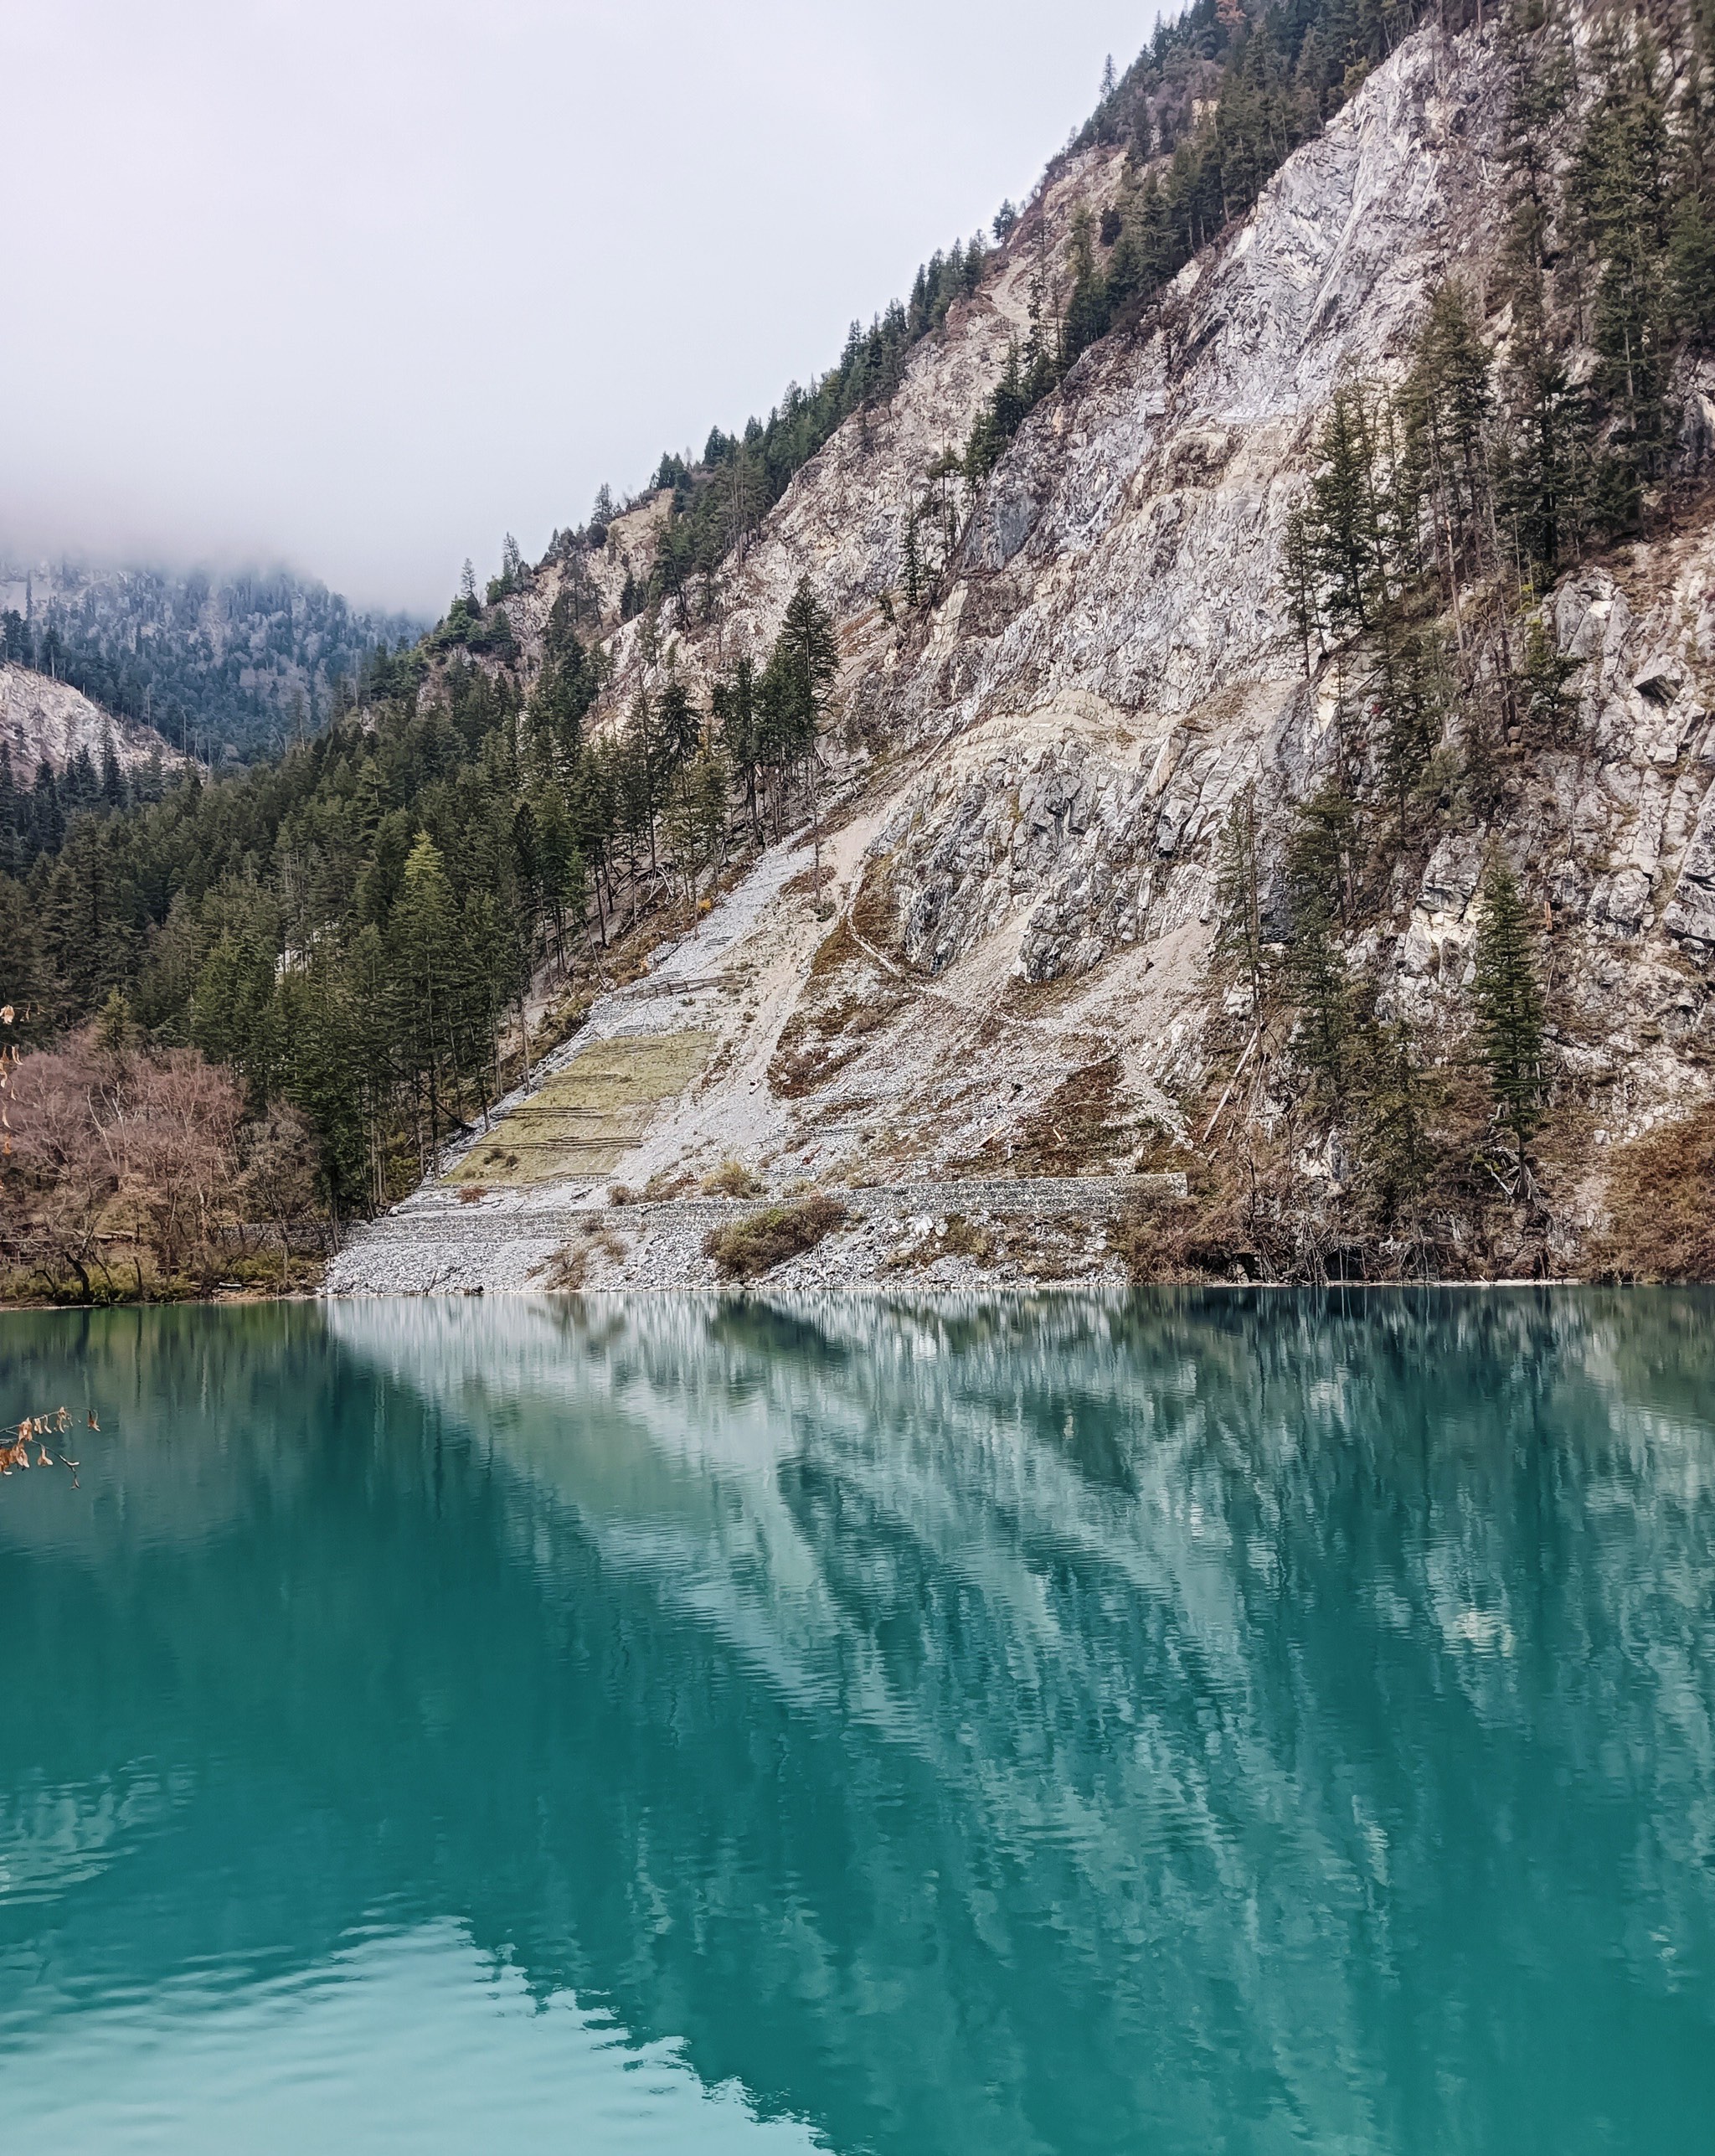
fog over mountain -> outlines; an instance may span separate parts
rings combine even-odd
[[[1135,53],[1156,10],[1115,0],[1066,0],[1048,37],[1023,0],[880,1],[858,17],[756,0],[712,13],[672,0],[564,5],[512,0],[482,11],[386,0],[227,9],[190,0],[139,13],[106,0],[22,13],[8,25],[10,107],[0,157],[8,199],[29,203],[28,274],[0,354],[0,400],[10,416],[0,550],[21,559],[67,549],[186,567],[285,558],[363,605],[438,610],[467,554],[490,570],[510,529],[533,557],[556,527],[581,520],[599,482],[641,486],[662,453],[768,411],[785,386],[834,363],[854,310],[867,316],[908,287],[916,264],[1029,190],[1047,155],[1088,110],[1106,52]]]

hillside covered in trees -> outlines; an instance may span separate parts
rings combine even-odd
[[[405,616],[362,614],[320,584],[279,570],[223,575],[137,566],[106,567],[63,560],[0,562],[0,657],[69,683],[118,717],[155,726],[174,746],[208,765],[272,755],[322,724],[368,655],[389,641],[414,640],[422,626]]]
[[[529,566],[516,548],[415,645],[373,648],[317,731],[245,774],[177,780],[157,802],[84,804],[0,882],[15,1039],[44,1044],[97,1022],[115,1054],[194,1050],[234,1075],[252,1122],[294,1117],[322,1197],[347,1219],[397,1198],[591,1005],[792,833],[806,839],[804,889],[778,901],[796,998],[765,1033],[738,1007],[716,1064],[768,1100],[769,1155],[819,1179],[1173,1165],[1188,1177],[1187,1210],[1136,1215],[1114,1235],[1141,1277],[1708,1268],[1696,1194],[1711,1192],[1709,967],[1715,956],[1714,522],[1715,86],[1706,12],[1514,4],[1497,16],[1217,3],[1159,30],[1023,206],[933,264],[819,382],[595,513]],[[1654,1146],[1692,1212],[1631,1245]],[[45,1219],[59,1168],[36,1153],[12,1173],[13,1214]]]

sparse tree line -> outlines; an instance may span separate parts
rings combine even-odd
[[[873,413],[898,389],[914,347],[940,328],[954,303],[976,291],[991,259],[988,243],[981,233],[935,254],[919,269],[909,299],[894,302],[865,328],[854,320],[838,362],[806,389],[792,383],[765,421],[753,416],[739,433],[712,428],[699,458],[665,451],[646,491],[671,490],[671,500],[645,575],[627,575],[621,596],[621,619],[663,610],[677,626],[713,622],[720,613],[720,568],[744,549],[795,476],[849,416]],[[585,527],[554,534],[542,566],[558,561],[573,580],[587,554],[607,546],[610,527],[621,509],[604,484]],[[519,585],[523,565],[512,564],[487,588],[490,607]]]
[[[1249,792],[1230,813],[1215,859],[1218,977],[1243,1001],[1252,1101],[1279,1084],[1280,1057],[1302,1079],[1311,1122],[1349,1157],[1362,1231],[1402,1238],[1450,1265],[1446,1235],[1496,1196],[1533,1205],[1540,1195],[1532,1148],[1553,1100],[1546,1014],[1552,909],[1522,891],[1518,869],[1496,839],[1486,852],[1462,1008],[1465,1041],[1450,1061],[1384,1005],[1378,980],[1348,957],[1361,931],[1390,910],[1400,868],[1416,869],[1444,831],[1505,827],[1532,759],[1581,751],[1579,663],[1561,652],[1542,597],[1557,575],[1594,550],[1666,524],[1676,488],[1675,367],[1715,327],[1715,251],[1705,243],[1709,199],[1709,18],[1694,13],[1672,63],[1641,19],[1616,17],[1590,56],[1586,116],[1564,157],[1553,148],[1575,95],[1570,53],[1558,28],[1538,11],[1509,17],[1511,226],[1486,325],[1470,289],[1450,281],[1433,294],[1403,377],[1391,389],[1352,382],[1338,391],[1317,438],[1311,482],[1286,534],[1285,601],[1311,672],[1335,699],[1328,767],[1271,846]]]

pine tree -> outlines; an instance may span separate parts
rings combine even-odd
[[[1575,735],[1579,718],[1579,700],[1568,686],[1585,663],[1583,658],[1561,653],[1551,618],[1538,611],[1527,622],[1522,663],[1516,687],[1516,698],[1531,739],[1558,746],[1568,746]]]
[[[1404,484],[1424,502],[1433,553],[1445,577],[1445,601],[1457,608],[1459,585],[1474,570],[1490,524],[1486,437],[1491,415],[1491,360],[1473,304],[1462,286],[1450,280],[1437,287],[1418,336],[1412,367],[1400,397],[1408,454]]]
[[[827,716],[830,692],[838,668],[838,649],[832,616],[806,576],[801,579],[788,605],[769,663],[769,673],[775,678],[778,715],[792,753],[805,759],[810,779],[816,887],[820,892],[820,834],[817,743]]]
[[[1681,330],[1705,346],[1715,335],[1715,67],[1710,45],[1715,41],[1715,21],[1706,4],[1691,9],[1691,49],[1678,110],[1679,133],[1670,246],[1676,310]]]
[[[22,865],[19,844],[18,794],[13,775],[9,744],[0,740],[0,878],[17,875]]]
[[[426,1169],[440,1143],[442,1081],[450,1064],[458,982],[456,913],[440,850],[425,831],[418,837],[405,862],[400,896],[389,921],[389,940],[394,956],[395,993],[408,1070],[415,1086],[427,1086],[430,1139],[422,1163]]]
[[[1313,554],[1306,512],[1301,505],[1289,514],[1285,526],[1283,564],[1290,618],[1303,647],[1306,678],[1312,673],[1312,639],[1320,646],[1321,624]]]
[[[1393,799],[1401,840],[1407,834],[1412,795],[1440,739],[1444,688],[1441,650],[1434,633],[1414,622],[1398,627],[1390,621],[1383,634],[1374,674],[1382,725],[1381,761],[1383,780]]]
[[[914,610],[921,603],[923,577],[918,534],[919,511],[914,499],[908,503],[904,525],[902,545],[902,565],[904,591],[908,606]]]
[[[798,754],[812,751],[826,717],[829,691],[838,668],[838,649],[832,616],[806,576],[801,579],[788,605],[770,662],[786,693],[788,720]]]
[[[667,827],[673,848],[675,863],[685,879],[688,910],[694,921],[699,885],[703,869],[716,870],[724,845],[730,771],[718,746],[701,751],[678,767],[667,804]]]
[[[1544,1014],[1530,921],[1511,867],[1498,848],[1492,854],[1484,877],[1476,957],[1475,992],[1478,1016],[1478,1054],[1489,1075],[1497,1114],[1514,1140],[1522,1183],[1525,1176],[1528,1142],[1541,1124]]]
[[[1312,481],[1303,525],[1315,573],[1327,587],[1329,610],[1336,627],[1366,630],[1390,597],[1386,534],[1380,512],[1377,443],[1372,413],[1363,391],[1350,384],[1337,390],[1318,442],[1319,467]]]
[[[1298,1043],[1301,1058],[1331,1104],[1338,1107],[1346,1091],[1348,1058],[1353,1028],[1350,984],[1344,960],[1335,940],[1330,913],[1325,905],[1307,900],[1295,914],[1289,952],[1290,977],[1300,1014]]]
[[[729,766],[744,789],[754,834],[760,844],[762,836],[758,796],[758,779],[763,756],[754,671],[748,656],[739,657],[730,676],[716,680],[712,691],[712,716]]]
[[[1584,505],[1581,478],[1589,468],[1589,415],[1583,399],[1572,387],[1563,358],[1549,335],[1545,309],[1543,274],[1532,267],[1518,280],[1514,296],[1514,325],[1503,385],[1510,422],[1506,436],[1499,482],[1501,507],[1516,536],[1522,581],[1538,570],[1550,575],[1577,545],[1583,529]]]
[[[1289,977],[1300,1008],[1299,1050],[1304,1061],[1329,1101],[1337,1108],[1345,1095],[1355,1022],[1350,982],[1336,932],[1347,901],[1350,846],[1354,818],[1352,802],[1331,782],[1298,807],[1286,848],[1286,870],[1291,930],[1288,949]]]
[[[1672,146],[1665,106],[1656,84],[1659,50],[1646,30],[1636,24],[1609,28],[1599,59],[1603,89],[1584,131],[1569,188],[1580,236],[1598,266],[1592,337],[1598,355],[1596,385],[1609,414],[1608,435],[1593,475],[1596,513],[1609,532],[1621,535],[1639,529],[1646,488],[1661,468],[1668,442],[1667,385],[1674,336],[1670,258]]]
[[[1419,1065],[1409,1029],[1403,1022],[1367,1028],[1362,1046],[1360,1176],[1385,1233],[1391,1233],[1414,1216],[1423,1200],[1434,1169],[1434,1150],[1428,1130],[1429,1106],[1424,1075]]]

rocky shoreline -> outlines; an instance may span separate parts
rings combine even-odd
[[[357,1232],[329,1266],[323,1292],[331,1297],[533,1292],[558,1287],[593,1292],[679,1292],[719,1286],[721,1275],[704,1246],[710,1234],[793,1199],[690,1197],[614,1204],[587,1186],[565,1185],[464,1199],[444,1184],[419,1193]],[[816,1245],[766,1271],[769,1288],[987,1288],[1062,1283],[1121,1284],[1127,1276],[1108,1231],[1125,1209],[1147,1199],[1182,1199],[1185,1179],[1171,1173],[922,1182],[849,1189],[832,1194],[847,1218]]]

